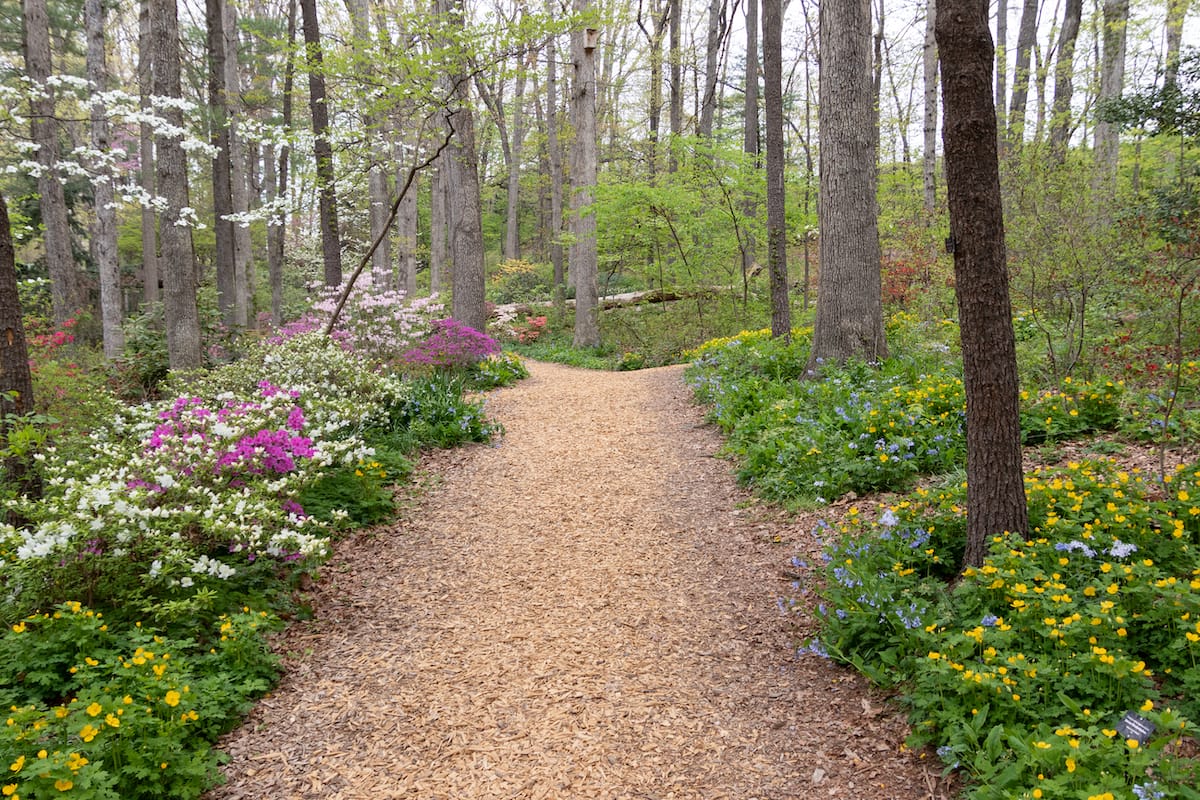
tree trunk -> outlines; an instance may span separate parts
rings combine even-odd
[[[1025,118],[1030,80],[1032,76],[1030,65],[1037,32],[1038,0],[1024,0],[1017,42],[1017,54],[1014,73],[1011,104],[1009,108],[1006,144],[1010,146],[1020,146],[1024,135]]]
[[[1126,36],[1130,5],[1129,0],[1106,0],[1103,4],[1103,51],[1098,106],[1120,97],[1123,89],[1126,46]],[[1112,198],[1115,193],[1119,150],[1119,124],[1099,119],[1096,124],[1094,144],[1096,167],[1094,175],[1094,193],[1103,201]]]
[[[648,132],[648,150],[647,163],[651,183],[654,182],[657,171],[657,161],[662,102],[662,49],[663,33],[668,21],[671,0],[666,0],[667,4],[664,8],[657,5],[660,0],[654,0],[655,4],[651,9],[652,18],[651,22],[652,28],[648,31],[643,24],[642,29],[648,40],[650,74]]]
[[[417,250],[419,222],[417,201],[418,185],[415,177],[414,182],[400,201],[397,214],[397,246],[398,254],[399,288],[405,292],[405,296],[410,299],[415,298],[417,290]],[[401,169],[396,175],[397,187],[402,187],[408,171]]]
[[[995,78],[996,88],[994,100],[997,116],[998,130],[1001,135],[1006,131],[1007,78],[1008,74],[1007,61],[1008,0],[996,0],[997,9],[996,16],[997,20],[996,24],[997,32],[995,66]],[[1002,138],[999,142],[1002,155],[1004,143]]]
[[[669,112],[670,138],[668,152],[668,172],[673,173],[678,170],[677,139],[682,135],[683,97],[682,61],[682,0],[668,0],[669,16],[669,51],[670,87]]]
[[[143,267],[143,298],[146,303],[157,302],[160,297],[159,284],[160,278],[155,210],[147,203],[143,203],[140,212]],[[152,24],[148,0],[139,0],[138,74],[141,111],[150,114],[153,73],[153,61]],[[153,130],[147,121],[139,124],[139,169],[141,189],[147,198],[155,196]]]
[[[1051,157],[1056,163],[1061,163],[1065,157],[1072,129],[1071,106],[1073,87],[1074,50],[1082,18],[1082,0],[1066,0],[1062,28],[1060,33],[1055,71],[1055,90],[1051,116],[1049,143]]]
[[[437,294],[445,292],[448,288],[448,231],[447,208],[447,189],[444,175],[447,169],[448,154],[442,153],[431,172],[430,189],[430,275],[431,293]]]
[[[244,109],[240,107],[241,89],[241,74],[238,57],[238,23],[234,4],[223,2],[225,18],[224,26],[225,40],[225,97],[230,136],[230,176],[232,208],[236,215],[246,215],[249,211],[249,161],[245,139],[238,127],[237,120],[243,116]],[[239,328],[249,328],[252,311],[252,244],[249,227],[245,222],[233,225],[234,257],[234,323]]]
[[[94,219],[90,227],[91,254],[98,271],[104,359],[111,362],[121,356],[124,347],[122,298],[117,247],[116,213],[111,171],[102,165],[98,171],[99,180],[94,182]],[[108,74],[105,45],[105,13],[100,0],[85,0],[85,20],[87,36],[87,53],[86,57],[88,78],[98,97],[108,90]],[[91,107],[92,147],[98,152],[105,153],[109,151],[109,130],[105,106],[97,100]]]
[[[565,296],[566,277],[562,242],[563,198],[564,178],[562,160],[562,149],[559,140],[558,111],[559,107],[557,77],[557,49],[555,35],[547,37],[546,51],[547,65],[547,97],[546,130],[548,156],[550,167],[550,255],[553,271],[555,305],[561,312]],[[547,0],[547,13],[553,14],[554,0]]]
[[[1183,26],[1191,0],[1167,0],[1166,37],[1166,44],[1164,78],[1164,87],[1169,88],[1177,86],[1177,82]]]
[[[383,164],[373,159],[368,172],[368,216],[370,241],[382,240],[372,256],[371,267],[372,281],[378,291],[393,286],[390,241],[386,234],[387,221],[392,203],[388,182],[387,171]],[[368,0],[345,0],[353,31],[355,41],[365,52],[371,41],[370,10]],[[385,132],[379,114],[367,110],[364,119],[368,136],[373,140],[380,140]]]
[[[877,224],[876,169],[871,63],[871,17],[869,0],[850,0],[820,4],[820,103],[818,121],[820,140],[820,183],[818,213],[820,228],[820,268],[814,337],[808,368],[815,373],[823,363],[839,363],[856,356],[872,362],[887,356],[882,314],[879,241]]]
[[[937,97],[938,85],[938,56],[935,35],[936,0],[928,0],[923,55],[924,97],[923,183],[924,187],[924,209],[930,224],[936,209],[936,167],[937,163],[936,144],[938,113]]]
[[[710,0],[708,12],[708,21],[705,54],[705,78],[704,89],[700,104],[698,135],[705,139],[711,139],[713,135],[713,126],[717,97],[717,90],[719,74],[718,61],[725,34],[728,29],[726,17],[727,0]]]
[[[967,406],[967,440],[968,534],[964,567],[981,565],[991,537],[1006,531],[1025,533],[1028,527],[1022,470],[1017,367],[1009,298],[999,174],[995,110],[991,95],[992,44],[987,22],[986,3],[979,0],[938,0],[936,32],[941,64],[945,118],[943,133]]]
[[[479,331],[486,329],[484,257],[482,233],[480,186],[475,141],[474,119],[470,99],[470,81],[465,60],[458,67],[461,71],[450,78],[447,87],[451,89],[449,103],[445,113],[446,124],[455,134],[446,154],[450,231],[449,244],[452,267],[452,316],[460,322]],[[437,10],[457,29],[463,28],[463,0],[437,0]]]
[[[34,398],[30,367],[17,282],[14,248],[6,200],[0,194],[0,425],[11,416],[21,416],[34,411]]]
[[[217,303],[223,324],[230,328],[236,327],[235,306],[236,286],[233,225],[229,218],[233,211],[231,176],[230,129],[226,104],[226,96],[224,10],[225,0],[206,0],[206,12],[208,63],[208,97],[211,129],[210,140],[216,152],[212,160],[212,178],[215,248],[214,256],[217,287]]]
[[[319,209],[325,285],[336,286],[342,282],[341,247],[338,223],[333,156],[329,135],[328,107],[323,66],[320,31],[315,0],[300,0],[309,77],[309,99],[314,137],[314,154],[316,165]]]
[[[511,135],[510,152],[511,159],[507,169],[507,190],[505,240],[505,253],[507,258],[516,259],[521,258],[519,216],[520,184],[523,143],[526,133],[524,88],[526,81],[526,70],[533,64],[526,64],[521,66],[517,74],[513,100],[513,119]]]
[[[745,0],[746,50],[747,54],[744,86],[743,131],[743,151],[758,167],[760,150],[759,107],[758,83],[759,79],[759,11],[758,0]],[[743,278],[751,274],[756,266],[756,245],[753,231],[748,229],[741,249]],[[744,214],[749,221],[759,215],[754,193],[747,193],[744,205]]]
[[[787,231],[785,209],[785,183],[784,120],[782,94],[782,15],[781,0],[762,0],[762,33],[767,191],[767,234],[768,268],[772,311],[771,320],[772,336],[790,338],[791,327],[787,261]]]
[[[268,218],[268,275],[271,297],[271,315],[273,324],[279,326],[283,324],[282,292],[284,251],[286,228],[282,209],[276,209]],[[282,123],[285,130],[291,129],[293,113],[294,63],[291,46],[295,42],[297,15],[297,0],[289,0],[287,28],[288,53],[285,64],[282,103]],[[286,140],[279,145],[277,172],[273,171],[275,177],[272,182],[269,171],[267,180],[274,190],[273,198],[280,202],[288,197],[290,176],[290,146]]]
[[[189,208],[186,154],[178,137],[160,134],[157,143],[157,187],[166,202],[161,215],[161,233],[164,311],[170,369],[181,370],[199,368],[203,362],[196,294],[196,269],[191,234],[193,220],[187,218],[183,209]],[[154,94],[160,97],[182,99],[178,21],[176,0],[150,0],[154,29]],[[165,120],[175,128],[184,128],[183,114],[177,105],[162,110]]]
[[[49,23],[46,0],[23,0],[26,73],[39,94],[31,103],[32,111],[30,123],[33,142],[38,145],[37,162],[41,169],[37,181],[44,235],[44,250],[51,285],[52,315],[56,325],[61,325],[75,314],[80,303],[78,279],[72,253],[70,232],[63,181],[57,172],[60,153],[57,122],[55,118],[55,92],[48,82],[52,72]]]
[[[570,246],[569,263],[576,290],[576,312],[573,341],[574,347],[597,347],[600,343],[597,272],[596,220],[593,206],[593,194],[597,178],[597,157],[595,52],[599,31],[591,28],[572,30],[571,45],[573,62],[572,113],[574,128],[571,167],[571,218],[573,238]],[[575,0],[576,15],[583,17],[590,12],[592,0]]]

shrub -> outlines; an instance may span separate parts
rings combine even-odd
[[[883,511],[875,522],[849,523],[826,543],[824,563],[816,569],[823,580],[820,645],[809,645],[857,667],[881,683],[902,685],[918,741],[936,744],[949,765],[963,769],[975,784],[968,795],[983,798],[1025,796],[1038,789],[1047,797],[1136,792],[1147,787],[1177,796],[1195,781],[1196,764],[1176,758],[1177,739],[1198,733],[1193,721],[1200,713],[1200,576],[1193,554],[1200,539],[1200,464],[1178,470],[1164,485],[1101,462],[1070,464],[1061,471],[1040,471],[1028,477],[1030,536],[998,535],[982,568],[967,570],[952,591],[945,590],[965,534],[965,490],[960,484],[940,492],[922,491]],[[1131,711],[1154,723],[1155,735],[1147,742],[1128,741],[1118,722]]]
[[[432,333],[416,346],[404,352],[400,357],[400,363],[408,368],[461,369],[469,368],[491,355],[498,352],[500,348],[494,339],[452,318],[435,321],[432,325]]]

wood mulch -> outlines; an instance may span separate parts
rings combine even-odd
[[[604,373],[533,363],[531,379],[488,395],[488,413],[508,429],[498,443],[436,454],[422,464],[430,485],[395,524],[359,533],[341,543],[313,590],[314,619],[292,625],[278,641],[287,669],[281,685],[218,745],[232,757],[224,769],[229,782],[206,795],[211,800],[251,798],[455,798],[620,798],[766,800],[837,797],[871,800],[949,797],[936,757],[902,748],[908,729],[903,718],[857,675],[815,655],[796,655],[798,629],[777,607],[777,598],[794,593],[788,561],[809,546],[807,523],[759,508],[734,483],[729,464],[713,457],[721,441],[691,402],[678,366],[630,373]]]

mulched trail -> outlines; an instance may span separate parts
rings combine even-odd
[[[678,367],[609,374],[533,363],[531,379],[489,395],[487,412],[508,429],[499,443],[433,455],[422,465],[431,485],[393,525],[358,533],[340,544],[313,591],[314,620],[294,624],[278,641],[287,668],[283,681],[220,746],[231,755],[225,785],[208,793],[209,800],[245,798],[454,798],[604,798],[774,800],[793,798],[944,798],[937,759],[900,748],[909,728],[857,675],[814,655],[796,655],[797,625],[777,609],[777,597],[793,592],[788,562],[808,538],[806,523],[757,507],[734,483],[728,463],[714,458],[721,440],[690,401]]]

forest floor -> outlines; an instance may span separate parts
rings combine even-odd
[[[212,800],[279,798],[567,799],[788,800],[795,798],[945,798],[952,795],[934,755],[901,747],[909,731],[903,717],[857,674],[795,649],[804,629],[777,608],[777,598],[792,593],[791,556],[812,557],[811,519],[789,517],[758,505],[736,485],[729,464],[714,457],[722,441],[691,401],[679,366],[619,374],[532,363],[530,379],[488,395],[488,414],[508,429],[494,444],[435,454],[421,464],[424,483],[396,524],[357,533],[341,542],[312,594],[315,617],[292,625],[277,641],[287,670],[281,683],[220,746],[230,755],[226,784],[207,795]]]

